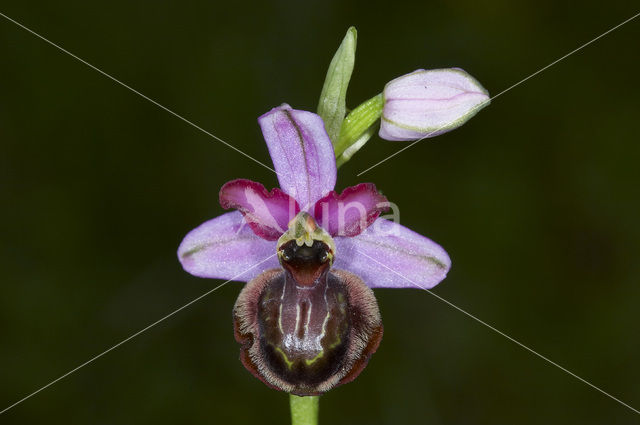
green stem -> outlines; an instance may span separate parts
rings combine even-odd
[[[354,140],[352,144],[346,149],[336,159],[336,163],[338,169],[345,163],[350,160],[353,155],[374,135],[378,127],[378,123],[374,122],[369,128],[362,133],[358,139]]]
[[[334,144],[335,158],[339,158],[347,151],[344,160],[348,160],[372,135],[372,129],[379,119],[382,113],[384,102],[383,95],[379,94],[362,103],[347,115],[342,124],[339,138]]]
[[[318,425],[319,396],[311,396],[301,397],[290,394],[290,401],[291,419],[292,425]]]

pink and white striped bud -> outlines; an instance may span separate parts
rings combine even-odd
[[[463,70],[458,68],[418,70],[395,79],[386,85],[383,92],[384,104],[379,135],[382,139],[397,141],[415,140],[439,135],[459,127],[490,102],[489,95],[479,82]]]

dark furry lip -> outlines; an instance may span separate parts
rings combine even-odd
[[[370,357],[376,350],[382,337],[383,329],[379,311],[373,292],[362,280],[352,273],[341,270],[330,269],[326,262],[317,270],[310,270],[316,277],[311,285],[302,285],[295,279],[299,274],[293,273],[286,267],[267,271],[250,281],[241,292],[234,308],[234,324],[236,340],[241,344],[240,356],[244,367],[270,387],[298,395],[317,395],[355,379],[368,363]]]

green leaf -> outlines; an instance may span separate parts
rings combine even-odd
[[[329,66],[325,79],[318,106],[318,113],[322,118],[325,124],[325,128],[331,141],[336,145],[346,110],[346,94],[348,86],[352,73],[354,65],[357,40],[357,32],[355,27],[350,27],[347,32],[341,44],[335,54]]]

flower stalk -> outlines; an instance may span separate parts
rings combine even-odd
[[[290,401],[291,421],[292,425],[318,425],[319,396],[309,396],[301,397],[291,394],[290,395]]]
[[[369,139],[375,132],[377,123],[381,116],[383,111],[384,101],[382,94],[379,94],[364,102],[354,109],[344,120],[342,124],[338,140],[334,144],[334,148],[338,167],[348,161]]]

